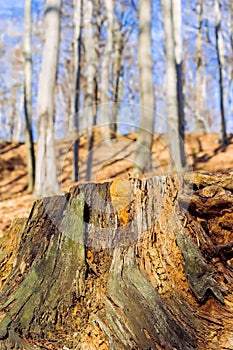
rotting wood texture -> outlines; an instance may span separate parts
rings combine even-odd
[[[18,348],[23,349],[60,349],[65,345],[70,349],[181,349],[219,350],[233,349],[233,205],[233,174],[197,174],[173,175],[144,179],[118,180],[101,184],[88,183],[73,187],[66,195],[42,199],[35,203],[27,222],[16,222],[0,242],[0,272],[1,286],[0,303],[0,349]],[[13,241],[15,252],[9,253]]]

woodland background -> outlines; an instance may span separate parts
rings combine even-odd
[[[94,0],[60,1],[56,0],[38,1],[1,2],[1,35],[0,128],[1,150],[0,164],[1,170],[1,206],[7,210],[17,205],[17,197],[22,198],[26,206],[28,198],[26,190],[36,196],[60,193],[60,188],[67,188],[75,181],[94,180],[98,181],[134,172],[136,163],[139,172],[161,174],[172,168],[171,158],[177,170],[228,170],[232,168],[231,158],[231,134],[233,130],[233,7],[231,0],[167,1],[150,0],[132,1]],[[107,123],[109,129],[104,131],[102,125]],[[15,204],[6,202],[14,198]]]
[[[218,61],[216,43],[216,1],[208,0],[206,1],[182,1],[182,29],[183,57],[183,88],[185,99],[185,131],[190,132],[196,131],[197,89],[201,90],[201,109],[207,133],[219,131],[220,117]],[[1,129],[1,139],[11,141],[24,141],[24,111],[23,102],[24,58],[23,40],[24,32],[24,0],[15,1],[2,2],[0,11],[1,21]],[[139,72],[138,63],[138,1],[115,1],[114,6],[114,22],[109,81],[113,85],[109,89],[109,101],[114,101],[113,84],[116,78],[116,68],[114,60],[119,49],[121,61],[121,70],[120,75],[121,87],[118,101],[140,104]],[[62,1],[61,14],[61,39],[59,55],[59,65],[56,92],[57,109],[56,118],[56,123],[63,122],[67,131],[66,121],[72,113],[71,99],[73,95],[74,63],[74,3],[70,1]],[[153,69],[153,76],[156,110],[161,116],[166,116],[165,81],[165,59],[163,18],[160,0],[152,0],[151,5],[151,30]],[[232,112],[232,1],[225,0],[219,2],[221,13],[220,30],[224,77],[224,98],[228,132],[232,132],[233,125]],[[37,111],[38,77],[41,67],[42,53],[45,37],[45,26],[44,19],[45,1],[32,0],[32,47],[33,69],[32,87],[33,95],[33,112],[32,117],[34,138],[37,139]],[[97,71],[96,76],[99,88],[98,102],[101,97],[101,83],[100,78],[106,45],[106,38],[107,22],[104,1],[92,1],[93,7],[92,23],[95,33],[95,50],[98,55],[96,59]],[[83,32],[82,47],[81,101],[80,108],[84,108],[85,89],[87,66],[85,56],[87,43]],[[156,131],[161,132],[166,129],[163,122],[156,120]],[[197,69],[201,70],[201,82],[197,81]],[[198,37],[201,36],[201,51],[198,53]]]

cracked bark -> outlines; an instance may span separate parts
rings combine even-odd
[[[97,348],[110,349],[233,349],[233,296],[232,291],[233,267],[233,206],[232,173],[222,174],[187,174],[182,177],[177,175],[141,179],[121,180],[101,184],[87,183],[72,188],[67,195],[48,198],[35,202],[28,220],[15,222],[9,232],[0,242],[0,274],[2,287],[0,297],[0,349],[15,347],[30,349],[43,349],[44,341],[55,350],[66,344],[71,349]],[[11,256],[12,246],[15,250]]]

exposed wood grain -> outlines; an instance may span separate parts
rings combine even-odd
[[[4,281],[0,296],[1,307],[0,312],[0,350],[9,347],[13,339],[20,348],[26,337],[29,347],[34,341],[41,350],[46,340],[48,347],[59,350],[65,343],[69,349],[97,348],[110,349],[181,349],[220,350],[233,349],[233,229],[233,190],[230,183],[231,174],[193,174],[182,177],[174,174],[170,176],[154,177],[146,179],[133,179],[100,184],[88,183],[72,188],[68,194],[37,201],[22,231],[17,230],[17,223],[12,227],[17,242],[14,262],[5,273],[0,268],[0,277]],[[0,252],[6,252],[6,241],[0,241]],[[127,209],[127,221],[118,214]],[[7,263],[1,259],[2,266]]]

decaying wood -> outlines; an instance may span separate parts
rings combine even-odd
[[[233,205],[233,174],[201,174],[171,175],[146,179],[117,180],[101,184],[88,183],[72,188],[67,195],[48,198],[35,202],[28,220],[17,234],[17,222],[9,232],[19,236],[13,263],[9,263],[5,275],[2,267],[6,266],[9,250],[12,234],[8,233],[9,245],[5,237],[0,240],[0,276],[2,281],[0,319],[0,349],[7,349],[15,346],[24,349],[46,348],[61,349],[64,345],[71,349],[198,349],[202,350],[233,349]]]
[[[26,219],[15,219],[3,238],[1,238],[0,255],[0,289],[1,289],[7,278],[12,270],[16,264],[16,259],[19,246],[21,238],[26,221]]]

